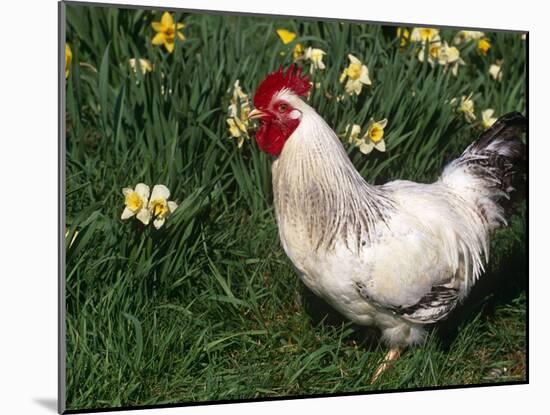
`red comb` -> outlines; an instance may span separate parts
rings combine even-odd
[[[283,89],[287,88],[294,92],[297,96],[306,96],[311,87],[310,83],[309,76],[301,76],[302,68],[298,67],[296,71],[294,70],[296,66],[293,64],[287,69],[286,74],[283,70],[282,66],[276,71],[269,74],[261,83],[257,89],[254,99],[254,107],[267,108],[274,94]]]

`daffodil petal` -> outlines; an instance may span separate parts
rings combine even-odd
[[[182,29],[185,28],[185,24],[180,22],[181,23],[177,23],[176,26],[176,30]]]
[[[122,191],[123,195],[126,196],[130,195],[134,190],[130,188],[123,188]]]
[[[177,209],[178,205],[176,202],[172,201],[168,201],[167,203],[170,213],[172,213]]]
[[[172,16],[171,13],[167,12],[164,12],[161,19],[161,23],[164,28],[174,27],[174,21]]]
[[[378,142],[379,143],[374,144],[374,147],[379,151],[384,152],[386,151],[386,147],[385,142],[383,139]]]
[[[122,213],[121,218],[123,220],[129,219],[130,218],[135,215],[135,212],[134,212],[130,209],[127,207],[126,206]]]
[[[184,41],[186,39],[183,33],[179,32],[177,32],[177,37],[182,41]]]
[[[151,215],[151,214],[149,210],[150,209],[144,208],[137,213],[136,218],[141,221],[144,225],[148,225],[150,221]]]
[[[156,219],[153,221],[153,225],[154,225],[156,229],[158,229],[163,226],[164,222],[165,224],[165,219],[163,218],[158,218],[160,219]]]
[[[364,154],[368,154],[373,151],[374,146],[375,145],[371,142],[363,142],[359,147],[360,152]]]
[[[149,186],[143,183],[138,183],[135,188],[135,191],[146,200],[149,198],[150,190]]]
[[[353,63],[357,64],[361,64],[361,62],[358,58],[351,54],[348,54],[348,57],[351,63],[353,64]]]
[[[381,127],[383,129],[386,127],[387,123],[387,119],[383,119],[379,121],[378,122],[378,123]]]
[[[165,43],[165,38],[166,40],[164,33],[160,32],[154,36],[152,40],[152,44],[157,45],[161,45]]]
[[[156,184],[153,188],[151,195],[151,200],[164,199],[168,199],[170,196],[170,192],[168,188],[164,185],[160,184]]]
[[[157,21],[153,22],[152,21],[151,25],[154,31],[155,30],[157,32],[161,32],[162,30],[162,26],[160,22],[155,22]]]
[[[369,77],[369,74],[368,69],[364,64],[362,67],[361,74],[359,79],[362,83],[367,85],[371,85],[371,81]]]
[[[174,49],[174,44],[172,40],[171,42],[165,41],[164,44],[165,47],[169,53],[172,53]]]

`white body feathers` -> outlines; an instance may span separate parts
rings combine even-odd
[[[382,186],[372,186],[366,183],[351,163],[338,137],[315,111],[292,93],[284,91],[280,94],[302,113],[300,124],[286,142],[282,152],[273,165],[273,183],[276,213],[282,245],[304,282],[313,292],[326,300],[344,315],[358,324],[378,326],[382,331],[383,339],[392,346],[405,346],[421,342],[425,336],[424,325],[444,318],[469,291],[483,271],[483,265],[488,256],[488,238],[491,231],[503,222],[502,208],[495,202],[504,193],[487,184],[484,179],[472,174],[464,155],[446,167],[440,179],[432,184],[420,184],[407,181],[395,181]]]

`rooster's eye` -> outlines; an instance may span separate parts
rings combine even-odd
[[[279,112],[283,113],[284,112],[287,110],[288,105],[284,103],[283,103],[279,105]]]

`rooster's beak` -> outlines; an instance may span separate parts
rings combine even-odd
[[[255,109],[251,111],[248,116],[248,119],[253,119],[262,118],[266,116],[267,116],[267,114],[257,109]]]

